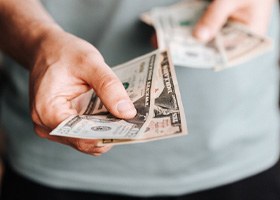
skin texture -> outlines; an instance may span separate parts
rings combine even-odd
[[[95,147],[97,140],[89,140],[50,136],[49,132],[70,115],[77,114],[77,112],[72,106],[71,101],[80,95],[93,88],[104,104],[111,113],[117,117],[127,119],[134,118],[136,111],[124,88],[119,80],[106,63],[97,49],[87,42],[62,30],[48,14],[41,5],[38,0],[0,0],[0,46],[1,50],[8,54],[30,71],[30,109],[35,131],[40,137],[71,146],[81,152],[96,156],[100,155],[108,151],[112,147]],[[194,31],[194,36],[203,41],[210,40],[222,26],[228,18],[236,20],[246,24],[253,30],[259,33],[265,33],[273,1],[274,0],[214,0],[211,4],[206,12],[197,25]]]
[[[68,138],[64,137],[50,136],[49,132],[70,115],[77,114],[76,110],[72,108],[71,100],[92,88],[93,88],[109,111],[114,115],[120,118],[128,119],[136,116],[136,111],[125,90],[121,82],[112,71],[96,48],[87,42],[77,37],[66,32],[60,28],[36,0],[0,0],[0,26],[1,30],[0,37],[0,48],[15,59],[30,71],[30,102],[31,114],[35,131],[40,137],[71,146],[79,151],[96,156],[106,152],[111,148],[110,146],[102,147],[95,147],[97,140],[89,140]]]

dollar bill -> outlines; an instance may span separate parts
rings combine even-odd
[[[171,9],[176,10],[180,8],[180,7],[189,8],[194,8],[188,10],[192,13],[186,15],[189,15],[192,19],[191,21],[187,20],[184,20],[183,23],[185,25],[194,25],[199,17],[203,12],[206,8],[208,6],[209,2],[202,0],[182,0],[174,4],[168,5],[170,6],[161,7],[157,7],[153,9],[140,14],[140,20],[147,24],[151,26],[154,26],[155,21],[153,17],[152,18],[152,13],[154,9],[158,9],[171,10]],[[198,17],[193,17],[196,16]]]
[[[154,75],[160,54],[156,51],[131,61],[120,66],[115,67],[113,70],[123,83],[137,110],[137,116],[131,120],[124,120],[113,117],[107,110],[103,104],[93,91],[91,91],[84,95],[79,99],[74,104],[80,115],[70,117],[57,127],[51,134],[54,135],[61,135],[73,137],[92,139],[102,138],[136,138],[139,134],[145,130],[145,122],[149,117],[152,112],[154,101],[152,101],[154,93]],[[88,104],[83,104],[86,102],[85,98],[88,98]]]
[[[140,138],[134,139],[103,139],[100,144],[119,144],[136,143],[149,141],[168,138],[187,134],[186,120],[183,106],[181,100],[181,98],[174,68],[171,62],[170,55],[166,51],[161,53],[160,66],[157,72],[157,78],[155,90],[155,102],[153,110],[153,117],[148,123],[146,130],[142,133]]]
[[[156,30],[158,45],[160,49],[164,49],[169,48],[175,65],[185,67],[214,69],[216,71],[223,70],[246,61],[265,52],[271,48],[271,41],[266,37],[257,35],[249,30],[245,25],[229,22],[225,25],[210,42],[202,43],[196,40],[192,35],[193,29],[199,18],[205,11],[209,4],[209,1],[197,0],[193,0],[185,1],[185,0],[170,6],[155,8],[140,15],[141,20],[150,25],[154,26]]]
[[[133,143],[139,140],[143,140],[147,141],[152,140],[159,139],[168,135],[181,135],[186,134],[186,123],[178,86],[173,66],[166,51],[162,52],[158,50],[113,68],[113,70],[122,82],[135,106],[138,114],[131,120],[125,120],[116,118],[110,114],[100,100],[92,90],[75,99],[72,103],[79,113],[79,115],[69,117],[50,133],[52,135],[89,139],[99,139],[99,145]],[[155,120],[160,117],[159,113],[163,113],[161,122]],[[163,66],[165,66],[165,71],[164,75],[160,75]],[[166,107],[163,106],[167,97],[170,102],[166,102]],[[164,115],[166,119],[163,119]]]
[[[156,8],[151,11],[151,16],[153,24],[156,30],[158,45],[159,49],[164,49],[169,48],[175,65],[179,66],[199,68],[213,68],[213,66],[217,65],[221,66],[226,65],[227,61],[225,56],[221,50],[217,40],[215,39],[205,44],[198,41],[192,36],[193,28],[196,23],[207,7],[208,6],[208,2],[200,0],[194,0],[190,1],[185,1],[166,8]]]
[[[245,26],[241,24],[232,22],[228,22],[221,30],[219,39],[222,47],[222,50],[225,55],[227,59],[227,65],[217,65],[213,68],[218,71],[240,64],[265,52],[271,49],[272,45],[272,41],[268,38],[254,33]]]

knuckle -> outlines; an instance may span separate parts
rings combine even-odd
[[[45,134],[40,132],[37,132],[37,135],[41,138],[45,139],[49,137]]]
[[[92,144],[88,144],[87,142],[82,139],[73,139],[72,141],[72,145],[70,146],[72,146],[78,150],[79,151],[85,153],[93,153],[94,147]]]
[[[67,100],[63,98],[53,98],[55,99],[51,99],[45,102],[38,107],[39,108],[38,117],[41,122],[41,124],[51,129],[55,128],[59,123],[65,119],[65,116],[69,113],[66,113],[66,109],[62,109],[62,107],[67,107]]]
[[[117,84],[118,86],[120,82],[119,81],[116,77],[111,74],[107,74],[105,75],[99,79],[99,83],[97,89],[100,93],[100,91],[104,92],[109,89],[112,88],[116,88]]]
[[[73,140],[75,141],[73,146],[78,150],[82,152],[86,152],[87,150],[86,146],[81,140],[77,139],[78,140]]]
[[[31,117],[32,121],[36,124],[40,124],[41,122],[41,120],[40,120],[38,115],[36,111],[37,110],[32,109],[31,113]]]
[[[211,28],[213,26],[217,26],[217,20],[213,19],[215,17],[216,19],[216,16],[212,16],[212,14],[209,18],[209,15],[210,14],[206,15],[200,19],[200,25],[202,26]]]
[[[101,155],[109,150],[108,147],[96,147],[93,143],[89,143],[89,142],[82,139],[72,139],[71,142],[71,146],[78,150],[78,151],[89,154],[96,156],[100,156]]]
[[[81,55],[78,56],[77,60],[78,64],[88,67],[91,66],[93,66],[101,62],[104,62],[104,59],[101,54],[97,51],[93,51],[91,52],[85,53]]]
[[[94,153],[100,153],[101,154],[106,152],[106,149],[102,148],[95,148]]]
[[[78,61],[77,62],[82,65],[88,66],[92,64],[92,59],[90,55],[88,54],[83,54],[85,55],[81,55],[78,57]]]
[[[93,153],[90,155],[96,156],[94,157],[98,157],[102,155],[101,153]]]
[[[48,133],[47,135],[43,130],[42,132],[42,128],[38,126],[35,125],[34,128],[35,133],[41,138],[47,138],[48,137]]]

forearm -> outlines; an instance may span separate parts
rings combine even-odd
[[[25,67],[27,68],[31,68],[34,62],[34,58],[42,40],[48,35],[48,33],[54,30],[60,30],[60,28],[48,14],[42,6],[38,0],[0,0],[0,46],[1,50],[15,59]]]

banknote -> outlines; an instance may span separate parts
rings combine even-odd
[[[142,133],[140,137],[136,139],[105,139],[101,140],[101,144],[122,144],[143,142],[161,139],[183,135],[187,134],[186,120],[183,106],[181,100],[181,98],[175,72],[169,53],[165,51],[161,53],[160,66],[156,74],[157,79],[156,84],[155,91],[155,102],[153,110],[153,117],[148,123],[146,130]]]
[[[99,145],[104,145],[114,143],[119,144],[130,143],[134,143],[134,140],[143,140],[147,141],[161,138],[173,135],[177,136],[186,134],[186,122],[175,73],[173,65],[167,52],[158,50],[113,68],[113,70],[122,82],[130,98],[133,102],[137,110],[137,114],[132,120],[125,120],[116,118],[108,112],[106,108],[100,100],[92,90],[75,99],[72,103],[80,115],[71,116],[60,124],[57,128],[52,131],[50,135],[89,139],[99,139]],[[160,74],[163,67],[165,72],[162,76]],[[162,117],[162,121],[158,120],[159,116]],[[127,142],[119,142],[123,140]],[[164,101],[166,104],[164,107]],[[166,119],[163,119],[164,115]]]
[[[220,33],[219,38],[223,53],[224,53],[227,59],[227,65],[217,65],[213,68],[217,71],[225,69],[242,63],[248,60],[266,52],[270,50],[272,46],[272,40],[267,37],[258,35],[249,30],[246,26],[239,23],[233,22],[229,22],[221,29]]]
[[[213,40],[206,43],[202,43],[196,40],[192,35],[193,29],[198,20],[208,7],[210,1],[196,0],[185,0],[170,6],[155,8],[140,15],[140,19],[149,25],[155,26],[159,49],[164,49],[169,48],[175,65],[184,67],[203,68],[213,69],[216,71],[223,70],[241,63],[244,62],[269,50],[272,45],[270,40],[266,37],[257,35],[251,31],[245,26],[241,24],[231,22],[227,22],[216,35]]]
[[[182,22],[184,25],[188,25],[190,26],[195,24],[197,20],[201,15],[207,7],[209,4],[209,2],[202,0],[181,0],[174,4],[168,5],[170,6],[160,7],[156,7],[152,9],[140,14],[140,20],[149,25],[152,26],[154,25],[154,20],[152,16],[152,13],[154,9],[158,9],[171,10],[171,9],[175,10],[175,11],[181,7],[187,8],[191,8],[187,11],[190,11],[190,14],[186,14],[193,20],[185,20]]]
[[[154,101],[152,101],[155,88],[154,79],[155,81],[154,74],[159,61],[160,53],[156,51],[126,63],[120,66],[116,66],[113,70],[122,82],[135,106],[138,114],[131,120],[124,120],[113,117],[107,110],[103,104],[93,91],[90,91],[74,102],[74,107],[78,110],[80,115],[76,116],[72,116],[59,125],[55,130],[50,133],[53,135],[57,135],[90,139],[107,138],[136,138],[139,134],[145,130],[145,122],[149,117],[152,112]],[[87,100],[88,98],[88,102],[86,105]]]
[[[194,26],[202,14],[208,6],[208,2],[200,0],[193,0],[191,1],[185,1],[166,8],[155,8],[150,12],[153,24],[156,30],[158,45],[159,49],[164,49],[169,48],[175,65],[180,66],[200,68],[213,68],[213,66],[217,65],[221,66],[226,65],[227,61],[216,38],[207,43],[202,43],[196,40],[192,35],[193,30]]]

